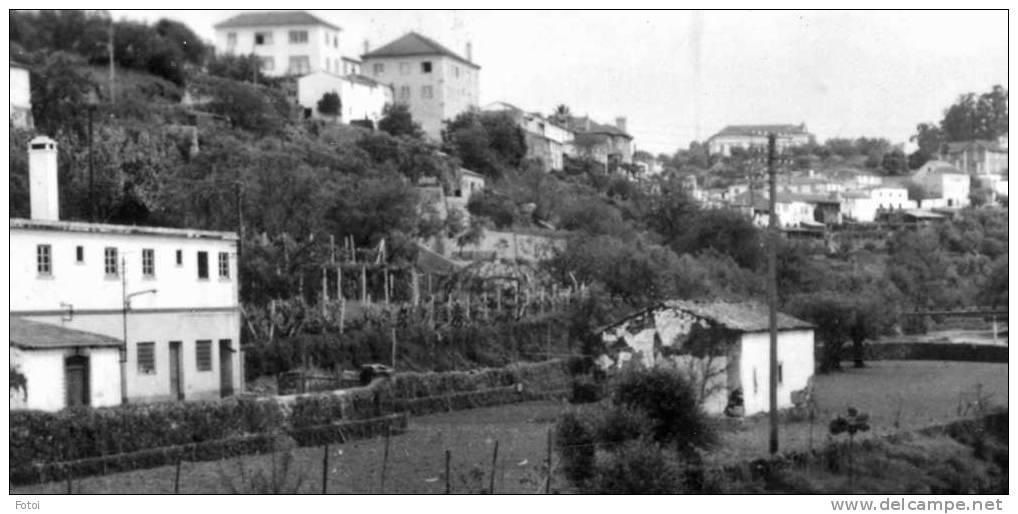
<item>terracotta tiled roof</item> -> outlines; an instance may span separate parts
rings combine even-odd
[[[121,347],[121,340],[103,335],[66,328],[60,326],[31,321],[15,316],[10,316],[10,346],[27,349],[47,349],[81,347]]]
[[[341,28],[305,11],[272,11],[270,12],[246,12],[235,16],[214,25],[214,28],[235,28],[269,26],[317,25],[323,25],[336,30],[341,30]]]
[[[433,40],[415,32],[410,32],[387,44],[361,55],[362,60],[373,58],[396,57],[426,55],[441,55],[453,58],[478,69],[481,67]]]

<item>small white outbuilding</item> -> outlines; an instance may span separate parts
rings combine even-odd
[[[725,411],[736,390],[740,390],[745,414],[750,415],[769,410],[769,318],[767,305],[751,302],[699,302],[674,300],[660,303],[634,313],[599,330],[606,351],[599,361],[600,366],[607,370],[630,366],[656,366],[671,367],[687,373],[703,398],[703,406],[708,413],[716,414]],[[805,321],[780,313],[777,317],[778,339],[778,408],[793,406],[792,393],[807,388],[814,373],[814,327]]]
[[[45,323],[31,321],[10,315],[10,368],[24,379],[12,382],[10,393],[11,407],[53,411],[72,406],[110,406],[121,404],[120,356],[123,345],[120,339]]]

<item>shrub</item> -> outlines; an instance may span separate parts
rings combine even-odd
[[[575,404],[580,403],[591,403],[599,401],[603,395],[602,387],[592,376],[587,375],[574,378],[572,382],[572,393],[570,398],[570,402]]]
[[[603,412],[597,423],[596,429],[598,442],[604,447],[610,450],[616,449],[630,441],[642,438],[652,438],[654,423],[643,410],[631,408],[623,405],[616,405]]]
[[[596,466],[595,476],[582,491],[588,494],[678,494],[683,492],[680,466],[672,456],[651,440],[641,439],[628,443],[612,454],[605,461]]]
[[[555,429],[555,440],[561,460],[562,471],[570,482],[577,485],[586,483],[594,474],[595,455],[596,449],[595,444],[594,431],[589,422],[575,413],[570,412],[564,415],[558,422]]]
[[[621,375],[615,385],[613,395],[613,403],[643,411],[650,420],[650,429],[655,441],[665,444],[675,444],[682,450],[687,451],[697,447],[707,447],[717,439],[713,427],[709,422],[706,414],[698,404],[696,391],[685,377],[676,370],[656,368],[645,371],[630,371]]]

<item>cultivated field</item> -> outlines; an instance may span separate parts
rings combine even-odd
[[[489,487],[495,441],[499,444],[495,489],[496,493],[531,493],[543,491],[548,431],[557,416],[573,406],[554,402],[535,402],[412,418],[409,433],[391,437],[384,493],[444,493],[445,450],[451,450],[451,485],[453,492],[479,492]],[[872,435],[880,435],[897,430],[909,430],[957,419],[958,396],[960,391],[974,391],[978,383],[993,404],[1007,406],[1007,365],[999,364],[921,361],[886,361],[817,378],[816,396],[820,411],[813,432],[816,444],[826,441],[826,424],[832,414],[852,405],[871,414]],[[328,489],[329,493],[374,493],[382,490],[381,475],[385,439],[380,438],[331,447]],[[242,475],[270,477],[271,456],[248,456],[223,462],[184,463],[181,472],[180,493],[271,492],[257,487],[247,487]],[[75,480],[72,486],[76,493],[173,493],[175,467],[167,467]],[[739,460],[766,455],[768,427],[766,417],[758,416],[724,432],[722,445],[712,453],[711,461]],[[294,462],[283,481],[282,492],[320,493],[323,448],[293,449]],[[804,421],[781,426],[781,450],[807,448],[811,425]],[[52,483],[13,488],[11,493],[65,493],[65,483]],[[553,477],[552,491],[568,491],[564,478]]]

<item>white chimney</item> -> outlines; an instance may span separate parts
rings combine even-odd
[[[369,53],[370,47],[370,43],[368,39],[363,40],[363,54],[365,54]]]
[[[473,63],[472,50],[472,42],[467,41],[465,50],[467,62],[468,61]]]
[[[29,176],[31,211],[31,220],[59,220],[59,208],[57,158],[57,142],[45,136],[39,136],[29,141]]]

